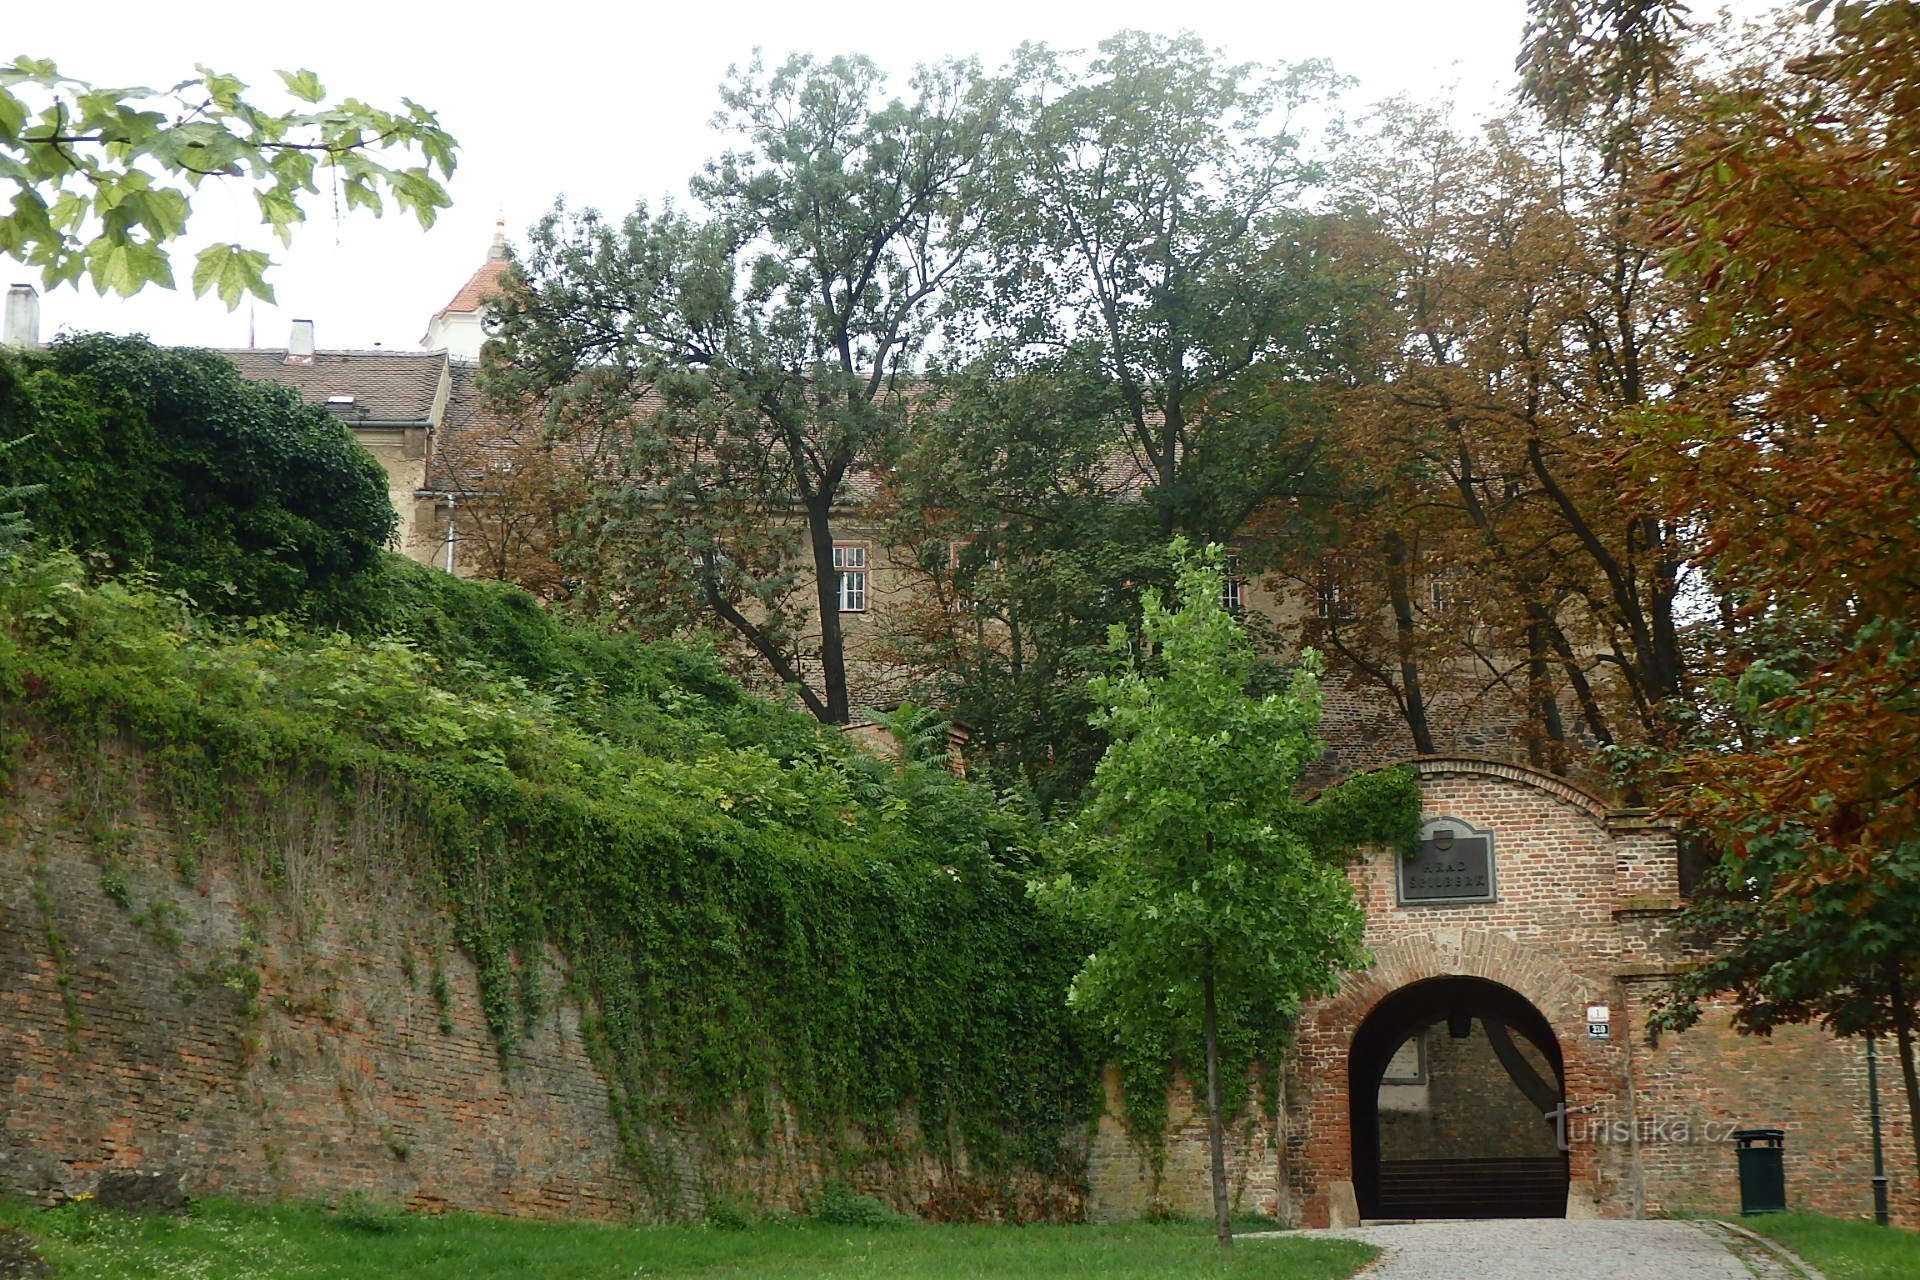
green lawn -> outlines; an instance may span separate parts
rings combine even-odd
[[[885,1276],[889,1280],[950,1280],[1097,1276],[1114,1280],[1154,1280],[1202,1276],[1278,1280],[1344,1280],[1376,1252],[1366,1245],[1332,1240],[1251,1240],[1239,1242],[1224,1264],[1206,1226],[1194,1225],[1031,1227],[952,1227],[919,1225],[875,1228],[764,1224],[745,1230],[537,1223],[464,1216],[366,1220],[357,1227],[319,1206],[251,1207],[205,1200],[184,1218],[133,1218],[78,1203],[50,1211],[0,1204],[0,1221],[23,1228],[63,1280],[364,1280],[368,1277],[463,1280],[648,1280],[670,1276],[789,1277]]]
[[[1882,1228],[1869,1221],[1843,1219],[1808,1213],[1748,1216],[1735,1219],[1749,1229],[1777,1240],[1825,1273],[1830,1280],[1911,1280],[1920,1274],[1920,1233],[1898,1228]]]

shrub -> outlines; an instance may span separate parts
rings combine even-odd
[[[856,1193],[843,1184],[833,1183],[826,1188],[814,1213],[816,1221],[829,1225],[860,1228],[883,1228],[905,1225],[910,1219],[893,1211],[872,1196]]]
[[[246,381],[231,362],[213,351],[159,348],[143,339],[95,334],[58,339],[49,349],[0,352],[0,438],[14,443],[0,453],[0,490],[41,486],[23,502],[36,539],[99,556],[114,570],[148,568],[168,587],[188,593],[202,609],[242,616],[323,607],[372,566],[396,526],[383,471],[340,421],[283,387]]]
[[[356,1190],[343,1199],[335,1208],[336,1222],[350,1230],[367,1234],[391,1234],[407,1228],[411,1221],[402,1206],[373,1199],[364,1192]]]

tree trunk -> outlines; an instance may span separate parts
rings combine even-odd
[[[1909,1132],[1915,1148],[1916,1168],[1920,1168],[1920,1077],[1917,1073],[1913,1053],[1913,1010],[1897,963],[1889,980],[1896,1040],[1909,1115]]]
[[[1411,596],[1411,556],[1404,537],[1396,532],[1387,535],[1386,544],[1388,588],[1396,629],[1396,647],[1401,675],[1402,711],[1413,738],[1416,752],[1424,757],[1437,754],[1431,731],[1415,649],[1416,625]]]
[[[806,500],[808,531],[814,565],[817,609],[819,614],[823,689],[818,717],[826,723],[845,724],[850,720],[850,702],[846,676],[844,638],[839,611],[838,573],[833,566],[834,539],[831,521],[831,500],[823,495],[813,495]]]
[[[1212,961],[1209,956],[1203,981],[1204,985],[1203,1033],[1206,1064],[1206,1085],[1212,1192],[1217,1237],[1222,1249],[1231,1249],[1232,1241],[1224,1150],[1224,1138],[1220,1110],[1218,1030],[1215,983]]]
[[[1539,732],[1529,734],[1530,746],[1536,742],[1544,745],[1545,760],[1536,759],[1536,766],[1563,777],[1568,771],[1565,748],[1565,730],[1557,697],[1550,678],[1549,646],[1543,627],[1535,623],[1528,626],[1528,679],[1530,710]]]

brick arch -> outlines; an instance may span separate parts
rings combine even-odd
[[[1606,827],[1611,811],[1610,807],[1592,793],[1560,777],[1506,762],[1472,757],[1421,757],[1411,761],[1422,781],[1432,777],[1465,775],[1497,778],[1527,786],[1583,811],[1599,826]]]
[[[1469,977],[1483,979],[1510,988],[1533,1004],[1557,1028],[1564,1014],[1581,1012],[1586,994],[1577,975],[1549,951],[1527,944],[1503,933],[1466,930],[1446,930],[1459,942],[1443,941],[1438,933],[1411,934],[1387,941],[1373,947],[1374,962],[1368,969],[1349,971],[1336,993],[1316,1008],[1316,1019],[1331,1019],[1329,1025],[1346,1028],[1349,1035],[1385,997],[1406,986],[1436,977]],[[1568,1037],[1561,1034],[1563,1052]]]
[[[1350,776],[1411,765],[1421,779],[1462,775],[1498,778],[1530,787],[1584,812],[1599,826],[1605,827],[1611,818],[1618,816],[1615,809],[1595,794],[1558,776],[1499,760],[1462,756],[1425,756],[1387,762],[1354,771]],[[1308,798],[1316,797],[1324,788],[1316,788]],[[1627,810],[1631,814],[1641,814],[1644,810]]]
[[[1351,1182],[1354,1175],[1350,1143],[1349,1054],[1356,1031],[1387,996],[1417,982],[1446,977],[1478,978],[1510,989],[1535,1006],[1553,1030],[1562,1061],[1564,1097],[1571,1108],[1612,1096],[1618,1084],[1584,1037],[1584,1004],[1603,993],[1584,981],[1552,952],[1491,930],[1444,929],[1399,937],[1374,946],[1374,962],[1368,969],[1349,972],[1335,994],[1302,1010],[1296,1046],[1300,1078],[1305,1086],[1307,1129],[1295,1148],[1295,1191],[1305,1193],[1303,1225],[1327,1225],[1327,1188],[1335,1182]],[[1578,1146],[1571,1154],[1569,1175],[1576,1183],[1592,1178],[1592,1150]]]

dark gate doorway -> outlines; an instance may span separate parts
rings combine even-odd
[[[1564,1104],[1564,1069],[1557,1041],[1546,1019],[1523,996],[1495,982],[1448,976],[1409,985],[1381,1001],[1354,1034],[1349,1062],[1351,1134],[1355,1191],[1363,1217],[1372,1219],[1564,1217],[1568,1174],[1558,1123]]]

